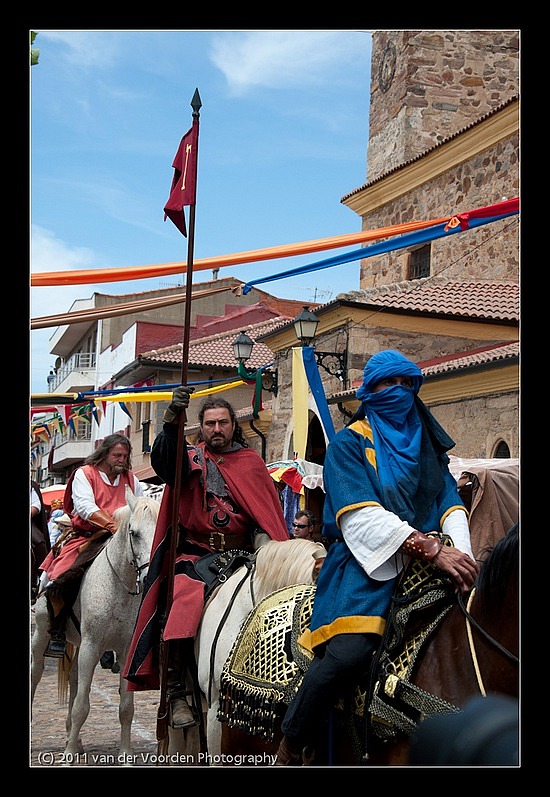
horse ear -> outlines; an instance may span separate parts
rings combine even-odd
[[[130,487],[126,484],[126,501],[130,507],[131,511],[133,511],[137,502],[137,499]]]

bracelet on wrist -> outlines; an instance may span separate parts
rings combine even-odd
[[[400,550],[407,555],[414,559],[418,559],[424,561],[432,561],[439,553],[442,547],[442,543],[437,538],[429,536],[415,530],[405,541],[402,545]]]

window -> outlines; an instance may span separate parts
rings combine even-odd
[[[409,258],[408,279],[412,280],[430,276],[430,268],[431,248],[430,243],[411,252]]]
[[[508,446],[505,441],[500,441],[497,446],[494,453],[494,458],[510,458],[510,451]]]
[[[150,435],[150,427],[151,421],[147,420],[142,422],[142,452],[151,452]]]

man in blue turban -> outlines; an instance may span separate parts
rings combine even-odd
[[[362,405],[346,427],[338,433],[327,449],[323,475],[326,494],[322,533],[332,541],[319,576],[307,643],[315,655],[281,725],[284,735],[277,754],[276,766],[301,765],[303,747],[310,745],[345,684],[358,683],[383,635],[396,578],[411,558],[430,562],[450,577],[458,591],[467,592],[472,586],[479,569],[472,553],[467,512],[458,494],[456,483],[448,468],[449,458],[446,452],[455,445],[417,395],[424,379],[420,367],[395,350],[382,350],[370,358],[365,367],[363,382],[356,394]],[[427,532],[442,532],[451,538],[455,547],[446,546]]]

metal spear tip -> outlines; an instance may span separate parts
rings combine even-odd
[[[191,102],[191,106],[193,109],[193,115],[198,115],[199,111],[202,106],[202,103],[198,89],[196,88]]]

